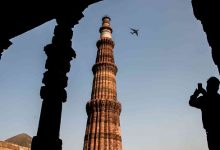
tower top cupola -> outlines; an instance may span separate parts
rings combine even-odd
[[[103,24],[101,25],[104,26],[108,26],[109,28],[111,19],[109,16],[104,16],[102,19]]]
[[[101,26],[99,31],[100,33],[100,39],[108,38],[112,39],[112,29],[110,25],[111,18],[107,16],[104,16],[102,19],[102,28]]]

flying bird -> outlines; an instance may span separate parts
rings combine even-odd
[[[138,37],[138,32],[139,30],[138,29],[130,28],[132,31],[129,33],[134,34],[136,34]]]

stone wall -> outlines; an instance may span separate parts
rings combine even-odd
[[[0,150],[30,150],[30,148],[22,147],[17,145],[2,141],[0,141]]]

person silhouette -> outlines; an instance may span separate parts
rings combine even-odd
[[[202,88],[202,84],[200,83],[198,83],[198,87],[190,97],[189,104],[191,106],[200,109],[202,113],[202,118],[203,128],[205,129],[207,137],[207,141],[209,150],[220,150],[220,137],[219,139],[220,133],[220,96],[218,93],[219,86],[220,82],[217,77],[210,77],[207,81],[207,83],[206,90]]]

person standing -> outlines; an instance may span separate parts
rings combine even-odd
[[[207,141],[209,149],[210,150],[220,150],[220,96],[218,92],[220,82],[218,78],[214,77],[210,77],[207,81],[206,91],[203,87],[201,83],[198,83],[198,87],[190,97],[189,104],[191,106],[197,108],[201,110],[202,116],[203,128],[205,129],[207,137]]]

